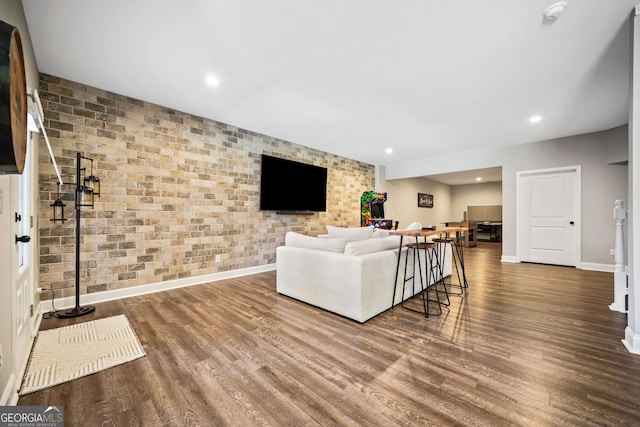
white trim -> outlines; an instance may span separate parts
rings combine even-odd
[[[167,281],[101,292],[89,294],[85,294],[81,296],[81,305],[93,304],[126,298],[174,289],[196,285],[237,277],[275,270],[276,263],[259,266],[239,269],[186,278]],[[58,298],[54,302],[57,310],[74,307],[75,303],[75,297]],[[46,312],[52,310],[51,300],[47,300],[40,303],[40,312]]]
[[[27,348],[23,357],[23,360],[21,361],[17,375],[18,380],[17,387],[18,389],[21,385],[28,365],[28,363],[31,353],[41,322],[43,314],[39,313],[33,317],[35,317],[35,321],[33,323],[33,327],[31,336],[27,345]]]
[[[624,344],[630,352],[640,354],[640,338],[635,334],[640,332],[640,210],[640,186],[636,184],[640,175],[640,124],[638,118],[640,107],[640,18],[634,16],[631,20],[631,83],[629,117],[629,147],[627,213],[627,260],[629,268],[627,295],[628,308],[627,323]],[[639,14],[640,5],[635,8],[635,15]]]
[[[578,229],[576,234],[575,261],[575,267],[580,268],[581,259],[582,213],[581,187],[582,187],[581,169],[580,165],[569,166],[516,172],[516,257],[518,262],[522,261],[522,237],[523,229],[521,216],[522,212],[522,186],[523,178],[532,175],[545,175],[556,174],[564,172],[571,172],[576,173],[575,204],[575,222]]]
[[[623,313],[627,313],[626,307],[619,305],[615,304],[617,303],[613,303],[609,305],[609,307],[611,311],[615,311]]]
[[[19,398],[16,385],[16,378],[13,373],[9,378],[6,386],[0,399],[0,406],[15,406],[17,403]]]
[[[579,264],[576,268],[592,271],[608,272],[610,273],[614,272],[615,266],[611,264],[593,263],[584,262]],[[506,263],[518,263],[522,262],[515,256],[510,256],[502,255],[501,258],[501,262]]]
[[[595,263],[583,262],[576,268],[584,269],[582,270],[587,270],[605,272],[613,273],[615,269],[615,265],[611,264]]]
[[[625,337],[622,341],[625,346],[630,353],[636,354],[640,355],[640,335],[636,335],[629,327],[626,327],[625,332]]]

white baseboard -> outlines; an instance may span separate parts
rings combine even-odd
[[[594,263],[582,262],[576,267],[584,270],[589,270],[605,272],[609,272],[613,273],[615,268],[614,264],[608,264]],[[502,255],[501,262],[506,263],[519,263],[520,261],[517,256],[512,256]]]
[[[610,310],[613,311],[617,311],[623,313],[627,313],[627,311],[624,305],[612,303],[612,304],[609,305]]]
[[[9,379],[0,399],[0,406],[15,406],[18,401],[18,397],[16,381],[16,377],[13,373]]]
[[[631,329],[627,326],[625,330],[625,337],[622,341],[625,346],[630,353],[636,354],[640,355],[640,335],[635,334]]]
[[[261,266],[251,267],[181,279],[177,279],[168,281],[107,291],[81,295],[80,302],[82,306],[142,295],[201,284],[268,271],[275,270],[276,263]],[[54,303],[57,310],[75,307],[75,297],[66,297],[64,298],[55,299]],[[51,300],[40,301],[40,308],[41,312],[47,312],[53,309]]]
[[[591,263],[586,262],[582,262],[579,267],[580,269],[587,270],[606,272],[610,272],[613,273],[615,268],[613,264]]]

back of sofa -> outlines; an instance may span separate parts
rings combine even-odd
[[[394,299],[394,282],[398,260],[398,250],[385,250],[358,255],[352,255],[324,250],[287,246],[277,248],[276,256],[277,272],[277,292],[357,321],[363,322],[385,311],[400,302],[403,294],[404,276],[403,268],[407,252],[406,247],[402,250],[400,262],[401,270],[396,283],[396,290]],[[404,295],[406,299],[422,289],[418,280],[414,289],[408,284]],[[447,277],[451,272],[451,252],[448,248],[444,272]],[[426,277],[426,261],[423,252],[420,257],[422,275]]]
[[[395,270],[397,257],[394,251],[382,251],[360,256],[348,255],[311,249],[284,246],[277,248],[276,256],[277,272],[277,292],[360,322],[363,322],[391,307]]]

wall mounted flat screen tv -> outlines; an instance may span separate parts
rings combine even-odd
[[[311,212],[326,211],[327,168],[270,156],[262,155],[260,190],[260,210]]]

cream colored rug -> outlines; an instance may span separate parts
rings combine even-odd
[[[140,358],[146,354],[125,314],[112,317],[85,322],[55,329],[38,332],[31,354],[19,394],[23,395],[37,391],[110,368],[120,364]]]

